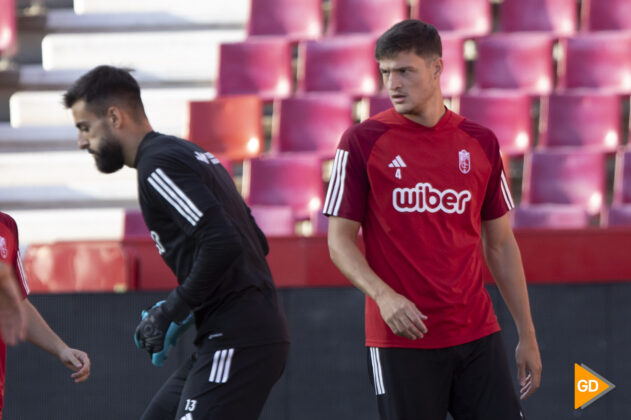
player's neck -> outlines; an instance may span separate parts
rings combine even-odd
[[[432,99],[422,107],[409,113],[401,114],[405,117],[418,124],[428,127],[432,127],[437,124],[446,112],[446,108],[441,95]]]

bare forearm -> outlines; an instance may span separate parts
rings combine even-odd
[[[390,290],[390,286],[378,277],[368,264],[364,256],[361,252],[356,242],[347,238],[338,238],[329,242],[329,247],[331,259],[342,273],[352,284],[374,300],[385,291]]]
[[[35,307],[27,300],[24,302],[27,314],[27,340],[33,344],[50,353],[58,357],[63,350],[68,347],[64,341],[52,330]]]
[[[520,337],[527,335],[534,334],[534,326],[531,315],[529,299],[526,284],[525,276],[519,249],[515,240],[511,237],[501,246],[487,250],[486,255],[489,268],[508,308],[515,322]]]

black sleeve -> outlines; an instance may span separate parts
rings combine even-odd
[[[217,285],[217,280],[224,274],[240,255],[242,251],[240,238],[236,230],[225,214],[222,206],[213,206],[206,211],[193,234],[193,240],[197,243],[195,259],[191,270],[185,280],[171,292],[165,303],[165,309],[170,319],[177,321],[184,319],[190,310],[193,310],[203,303],[213,292]]]

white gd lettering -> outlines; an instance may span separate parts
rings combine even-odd
[[[416,183],[414,188],[398,188],[394,189],[392,194],[393,206],[398,212],[427,212],[434,213],[441,211],[450,214],[455,213],[460,214],[464,213],[466,207],[466,203],[471,200],[471,193],[468,189],[458,192],[452,189],[447,189],[443,191],[433,188],[431,183]]]
[[[162,255],[165,251],[165,249],[163,245],[161,244],[159,236],[155,231],[150,231],[151,237],[153,239],[156,246],[158,250],[160,255]]]

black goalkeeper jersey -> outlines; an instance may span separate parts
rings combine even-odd
[[[143,139],[138,149],[135,164],[137,170],[139,199],[144,219],[161,256],[178,278],[177,292],[194,312],[198,334],[196,340],[197,345],[204,339],[217,340],[233,346],[243,346],[288,341],[288,329],[284,314],[278,302],[271,274],[265,258],[268,249],[265,237],[256,224],[227,171],[214,156],[193,143],[176,137],[150,132]],[[237,252],[222,254],[225,243],[230,243]]]

